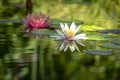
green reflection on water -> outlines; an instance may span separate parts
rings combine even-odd
[[[110,33],[104,34],[99,34],[100,37],[96,36],[99,33],[94,31],[89,32],[85,32],[90,35],[91,39],[91,40],[84,41],[85,47],[81,46],[77,46],[79,47],[81,51],[80,53],[76,52],[76,51],[72,53],[68,50],[67,52],[59,52],[56,47],[55,49],[56,42],[51,39],[47,38],[41,38],[39,41],[39,47],[40,48],[36,47],[36,40],[31,38],[26,37],[22,30],[24,26],[21,22],[19,24],[19,20],[21,20],[26,14],[25,4],[25,0],[21,1],[22,0],[13,0],[15,1],[7,0],[0,0],[0,9],[1,7],[0,14],[0,68],[0,80],[39,80],[37,79],[44,80],[99,80],[116,80],[120,78],[119,76],[120,72],[120,50],[119,52],[120,46],[119,41],[120,39],[119,34],[114,34]],[[120,14],[119,16],[120,11],[119,6],[120,8],[120,1],[118,0],[106,0],[106,2],[103,1],[105,0],[84,0],[50,0],[52,1],[45,0],[41,0],[37,1],[33,1],[33,12],[39,13],[40,12],[46,13],[48,15],[52,17],[52,20],[57,19],[55,24],[58,25],[59,21],[65,22],[65,21],[69,22],[76,21],[76,22],[83,21],[85,25],[95,25],[108,29],[120,29],[119,20],[120,22]],[[112,51],[113,55],[107,56],[92,55],[84,53],[86,51],[84,50],[108,50]],[[40,58],[36,58],[36,52],[40,54]],[[89,52],[89,53],[95,54],[99,53],[96,51]],[[10,20],[18,20],[18,23],[17,21],[15,22]],[[101,54],[102,53],[108,53],[106,52],[98,52]],[[8,20],[7,22],[2,20]],[[113,36],[112,38],[109,36]],[[105,35],[103,36],[100,35]],[[103,39],[108,39],[106,40]]]

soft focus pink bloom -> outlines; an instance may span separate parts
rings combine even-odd
[[[45,14],[39,13],[41,14],[28,14],[24,20],[23,18],[23,21],[26,25],[25,29],[24,27],[24,32],[27,32],[38,29],[44,29],[49,27],[53,24],[49,21],[49,16],[43,15]]]

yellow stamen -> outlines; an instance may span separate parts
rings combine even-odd
[[[37,21],[42,21],[43,19],[44,18],[35,17],[33,18]]]
[[[76,33],[72,30],[68,29],[67,32],[67,37],[70,38],[74,37],[74,33]]]
[[[75,32],[74,31],[69,29],[68,31],[67,29],[67,33],[71,35],[73,35]]]

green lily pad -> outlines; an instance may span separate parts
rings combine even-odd
[[[114,49],[120,49],[120,45],[115,45],[117,44],[109,43],[111,44],[102,45],[101,47],[105,48]]]
[[[94,31],[101,30],[105,30],[105,28],[96,26],[97,25],[82,25],[80,29],[80,30],[85,31]]]
[[[85,50],[85,53],[89,54],[102,55],[111,55],[112,53],[112,51],[108,50]]]
[[[37,29],[39,30],[34,30],[30,32],[27,32],[26,35],[30,37],[43,37],[47,36],[48,37],[54,35],[56,35],[57,32],[54,30],[42,29]]]
[[[120,40],[112,40],[112,44],[113,43],[117,45],[120,45]]]
[[[115,37],[111,36],[102,34],[87,34],[87,36],[89,39],[90,40],[111,40]]]

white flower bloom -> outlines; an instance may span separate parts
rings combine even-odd
[[[81,34],[77,34],[76,36],[76,34],[81,26],[81,25],[76,28],[76,26],[74,22],[73,21],[70,27],[66,24],[68,23],[65,23],[65,25],[62,23],[60,23],[60,24],[62,31],[58,30],[56,30],[57,32],[60,36],[49,36],[53,38],[54,38],[59,41],[61,42],[57,44],[59,45],[57,46],[60,46],[59,50],[61,51],[62,50],[66,51],[69,47],[72,52],[76,49],[79,51],[80,51],[76,44],[77,43],[83,46],[86,46],[82,43],[80,42],[83,40],[89,39],[85,36],[87,35],[83,33]]]

